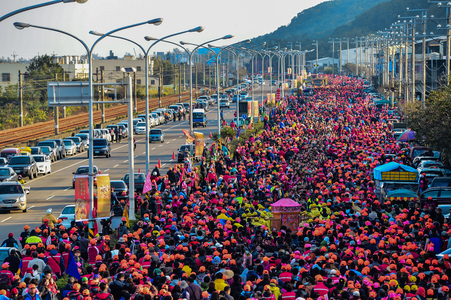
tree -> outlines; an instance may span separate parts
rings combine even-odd
[[[56,73],[60,79],[61,78],[64,70],[59,64],[54,61],[55,56],[43,55],[41,56],[37,56],[31,59],[28,68],[27,66],[27,71],[29,75],[26,77],[27,83],[31,85],[35,90],[39,90],[39,101],[42,103],[46,102],[47,96],[47,81],[53,81]]]
[[[432,148],[443,152],[444,155],[449,159],[451,156],[451,86],[446,86],[432,93],[426,101],[425,108],[421,108],[421,103],[418,101],[404,105],[403,109],[406,115],[406,120],[409,127],[416,132],[416,136],[417,140],[424,140],[424,143]]]

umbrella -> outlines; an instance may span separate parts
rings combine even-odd
[[[403,141],[401,142],[408,141],[412,141],[416,139],[415,136],[415,132],[410,130],[406,130],[398,137],[397,141]]]

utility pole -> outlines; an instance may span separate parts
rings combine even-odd
[[[58,135],[59,133],[59,106],[55,106],[54,109],[55,126],[55,135]],[[55,73],[55,81],[58,81],[58,75],[59,74]]]
[[[66,106],[63,106],[63,118],[64,118],[68,117],[66,115]],[[67,81],[66,80],[66,75],[65,77],[66,73],[66,72],[67,71],[63,70],[63,75],[62,73],[63,77],[63,82]]]
[[[317,40],[311,45],[316,45],[316,66],[315,70],[316,68],[316,73],[318,73],[318,40]],[[280,47],[279,48],[280,50]]]
[[[402,84],[403,78],[403,47],[404,29],[402,25],[401,27],[401,31],[399,49],[399,54],[400,52],[399,59],[399,65],[400,63],[399,70],[399,79],[398,98],[401,99],[402,97],[402,90],[403,82]]]
[[[209,90],[209,94],[211,90],[211,72],[210,65],[207,66],[208,70],[208,76]],[[218,97],[217,99],[219,100],[219,95],[217,95]]]
[[[162,67],[159,67],[159,86],[158,90],[159,90],[158,92],[159,96],[159,108],[161,108],[161,104],[163,103],[161,103],[162,87],[162,83],[163,79],[162,72]]]
[[[102,85],[101,88],[101,100],[102,102],[101,107],[102,123],[105,123],[105,104],[103,103],[104,101],[104,85]],[[101,70],[101,83],[104,83],[104,70]]]
[[[98,84],[99,80],[99,68],[96,68],[96,81]],[[98,101],[99,101],[100,96],[101,95],[98,95],[96,106],[96,111],[99,111],[100,109]],[[99,94],[99,89],[98,85],[97,88],[94,90],[97,90],[98,94]]]
[[[173,80],[174,91],[174,95],[175,95],[177,91],[176,86],[177,81],[176,78],[177,73],[176,72],[176,64],[173,64],[174,82]]]
[[[356,75],[357,77],[359,73],[358,58],[358,45],[359,39],[357,36],[355,40],[356,48],[355,52],[356,56]]]
[[[416,60],[415,53],[415,18],[413,18],[412,33],[412,101],[414,102],[416,99],[416,95],[415,82],[416,78],[415,65]]]
[[[406,51],[405,58],[405,72],[404,72],[406,80],[405,89],[405,100],[407,104],[410,100],[409,93],[409,81],[410,81],[408,73],[408,65],[409,55],[408,38],[409,34],[408,32],[409,28],[408,27],[408,23],[406,23],[405,34],[405,47]]]
[[[394,83],[395,75],[395,46],[392,46],[391,52],[392,62],[391,80],[391,107],[395,106],[394,105],[394,95],[395,81]]]
[[[181,73],[182,65],[179,65],[179,103],[181,103],[181,89],[182,91],[181,84]]]
[[[183,91],[185,91],[186,82],[186,78],[185,76],[186,72],[185,68],[185,64],[183,64]]]
[[[23,92],[22,73],[20,69],[19,72],[19,92],[20,110],[20,122],[19,126],[22,127],[24,126],[23,106]]]
[[[196,63],[195,68],[195,96],[197,99],[198,94],[197,96],[198,84],[198,73],[197,66],[198,66]]]
[[[334,51],[335,53],[335,38],[330,39],[333,41],[328,41],[328,43],[332,43],[332,74],[335,75],[335,59],[334,55],[335,57]]]

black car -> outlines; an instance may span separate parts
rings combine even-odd
[[[110,183],[112,191],[115,193],[119,201],[128,199],[128,188],[126,184],[123,180],[111,180]]]
[[[73,141],[76,145],[77,149],[77,152],[84,152],[85,150],[85,145],[80,137],[76,136],[72,136],[74,137],[68,137],[64,139],[69,139]]]
[[[186,145],[182,145],[178,150],[178,163],[180,163],[184,161],[185,157],[187,157],[189,153],[190,155],[191,147],[193,150],[195,146],[194,145],[184,144]]]
[[[110,142],[106,139],[93,139],[93,156],[105,156],[106,158],[111,157],[111,146]],[[89,156],[89,151],[88,153],[88,158]]]
[[[16,172],[10,167],[0,167],[0,182],[14,182],[18,180],[18,176]]]
[[[8,159],[3,157],[0,157],[0,167],[6,167],[8,164]]]
[[[52,151],[51,147],[47,146],[43,146],[39,148],[41,148],[41,151],[43,155],[47,155],[48,157],[51,161],[52,162],[57,160],[55,155],[54,152],[55,151]]]
[[[62,157],[66,157],[66,151],[65,146],[62,140],[63,139],[49,139],[46,141],[55,141],[59,148],[61,158]]]
[[[134,191],[139,192],[137,193],[142,193],[145,181],[145,177],[144,173],[134,173]],[[128,188],[129,189],[130,189],[129,184],[129,174],[126,174],[123,179]]]
[[[33,157],[29,155],[23,155],[19,156],[15,156],[11,158],[8,165],[18,174],[24,176],[28,176],[30,180],[31,179],[35,177],[37,177],[38,173],[37,165]]]

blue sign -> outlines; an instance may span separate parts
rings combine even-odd
[[[240,116],[244,119],[242,120],[245,120],[247,119],[247,116],[248,115],[244,114]]]

